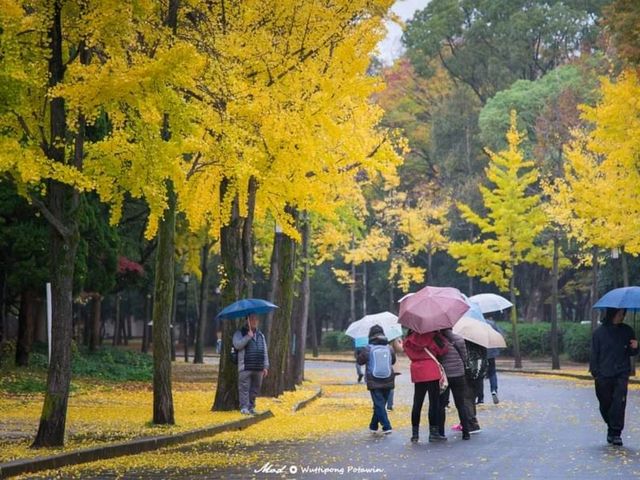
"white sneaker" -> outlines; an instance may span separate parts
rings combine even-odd
[[[250,410],[246,409],[241,409],[240,412],[241,414],[246,415],[251,415],[251,414]]]
[[[497,397],[497,392],[493,392],[491,393],[494,405],[499,403],[498,395]]]

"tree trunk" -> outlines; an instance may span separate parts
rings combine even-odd
[[[208,299],[209,269],[208,270],[209,252],[211,245],[207,239],[201,250],[201,276],[199,300],[200,304],[196,329],[196,339],[194,355],[194,363],[200,364],[204,363],[204,347],[205,327],[207,319]]]
[[[431,249],[430,247],[427,251],[427,264],[426,281],[426,285],[432,285],[433,283],[432,266],[433,254]]]
[[[153,389],[153,424],[175,424],[172,394],[171,365],[171,356],[172,343],[170,327],[172,318],[175,283],[175,262],[174,258],[175,242],[176,197],[172,183],[167,181],[167,208],[159,225],[156,256],[155,275],[155,285],[153,315],[153,354],[154,366]]]
[[[350,323],[356,322],[356,303],[355,298],[356,278],[356,267],[355,263],[351,263],[351,282],[349,287],[350,295]]]
[[[151,320],[151,294],[146,292],[145,297],[144,311],[143,328],[143,335],[141,349],[141,353],[147,353],[149,345],[149,331],[150,329],[148,324]]]
[[[590,303],[589,308],[591,311],[591,326],[593,331],[597,328],[599,317],[598,319],[599,311],[593,308],[593,305],[597,302],[598,288],[598,267],[597,248],[593,246],[592,253],[592,280],[590,294]]]
[[[514,362],[515,360],[514,368],[518,369],[522,368],[522,361],[520,351],[519,339],[518,335],[517,326],[517,312],[515,290],[515,279],[514,266],[511,267],[512,274],[509,285],[510,295],[510,299],[512,304],[511,311],[512,335],[513,344]]]
[[[317,317],[315,311],[315,309],[311,309],[309,318],[310,322],[311,332],[312,354],[315,359],[319,356],[319,350]]]
[[[15,362],[18,367],[27,367],[29,363],[29,357],[34,339],[36,306],[37,297],[34,291],[30,289],[26,289],[21,293],[19,317],[18,318],[18,336],[16,346],[16,353]]]
[[[240,217],[237,194],[233,202],[231,218],[229,224],[221,228],[221,261],[227,278],[227,282],[222,293],[223,305],[227,305],[243,297],[252,295],[253,280],[252,275],[252,267],[247,267],[247,261],[253,257],[253,239],[244,237],[253,236],[253,212],[257,187],[256,181],[252,178],[249,183],[248,214],[246,218]],[[230,353],[233,335],[238,327],[238,321],[228,320],[222,320],[222,347],[217,386],[212,411],[226,411],[239,409],[238,386],[238,375],[237,366],[231,362]],[[227,190],[227,183],[223,182],[221,186],[221,196],[223,200]]]
[[[554,236],[553,243],[553,255],[552,278],[552,290],[551,313],[551,341],[552,363],[552,369],[555,370],[561,369],[560,368],[558,337],[558,317],[557,313],[558,309],[558,293],[559,271],[559,241],[556,235]]]
[[[311,260],[309,254],[309,246],[311,235],[311,228],[307,213],[305,212],[303,220],[302,245],[301,259],[303,263],[303,268],[301,284],[300,300],[301,308],[298,323],[300,327],[297,333],[297,337],[296,351],[293,374],[296,385],[300,385],[304,380],[304,366],[309,314],[310,294],[310,272],[309,263]]]
[[[275,297],[275,303],[280,307],[274,312],[273,321],[270,328],[269,347],[269,361],[270,365],[269,374],[263,384],[263,395],[278,397],[284,390],[286,367],[286,360],[289,353],[291,326],[291,315],[293,304],[293,287],[295,272],[295,242],[280,232],[276,232],[274,242],[274,249],[280,249],[278,268],[278,282]]]
[[[276,295],[278,286],[279,278],[280,250],[280,245],[278,245],[274,242],[272,248],[272,252],[270,260],[270,271],[269,286],[268,301],[272,303],[276,302]],[[272,311],[267,314],[265,319],[264,332],[268,342],[271,334],[271,327],[275,312]],[[276,233],[273,238],[278,238],[275,236],[280,231],[280,227],[276,225]]]
[[[97,293],[93,295],[91,306],[91,319],[90,321],[91,327],[89,339],[89,352],[95,352],[100,342],[101,311],[102,303],[102,296]]]
[[[628,287],[629,285],[629,275],[627,258],[623,247],[620,250],[620,257],[621,261],[622,273],[623,287]]]
[[[79,237],[76,215],[79,202],[79,193],[73,188],[51,180],[48,185],[47,200],[51,226],[51,247],[50,251],[52,288],[52,348],[47,379],[47,386],[37,434],[32,448],[62,446],[64,442],[68,397],[71,378],[71,346],[73,303],[72,298],[75,261]],[[53,2],[53,9],[48,36],[50,43],[51,55],[49,61],[49,86],[54,87],[64,79],[64,67],[62,49],[62,27],[61,16],[62,4],[60,0]],[[60,164],[65,163],[66,117],[64,100],[60,97],[53,97],[49,103],[50,128],[49,159]],[[84,131],[84,119],[80,116],[76,138],[74,166],[80,170],[82,166]]]
[[[117,292],[116,297],[116,304],[114,324],[114,331],[112,341],[112,346],[120,345],[121,343],[121,294]]]
[[[181,333],[182,337],[184,350],[183,351],[185,364],[189,362],[189,333],[190,335],[188,312],[188,282],[184,282],[184,309],[185,307],[183,322],[183,327]]]
[[[367,315],[367,268],[366,263],[362,263],[362,268],[362,315],[365,316]]]
[[[176,343],[175,334],[177,322],[178,286],[178,282],[176,277],[174,273],[174,280],[173,287],[171,311],[170,334],[170,342],[171,360],[172,362],[176,361]],[[175,264],[174,265],[174,269],[176,269]]]
[[[4,268],[2,272],[2,277],[0,277],[0,343],[7,340],[6,311],[6,288],[7,272]],[[0,366],[1,364],[1,358],[0,360]]]

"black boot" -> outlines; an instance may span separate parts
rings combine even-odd
[[[412,426],[412,435],[410,441],[413,443],[417,443],[419,440],[419,426]]]
[[[443,435],[440,434],[439,429],[437,426],[430,426],[429,429],[430,432],[429,437],[429,442],[437,442],[446,441],[447,437]]]

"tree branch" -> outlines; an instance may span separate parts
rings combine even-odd
[[[47,207],[42,201],[32,196],[29,197],[31,201],[39,210],[45,218],[50,224],[58,233],[58,234],[64,238],[69,238],[72,234],[72,230],[65,226]]]

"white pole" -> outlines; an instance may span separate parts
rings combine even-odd
[[[46,286],[47,313],[47,326],[48,348],[48,359],[50,364],[52,344],[52,304],[51,283],[47,281]]]

